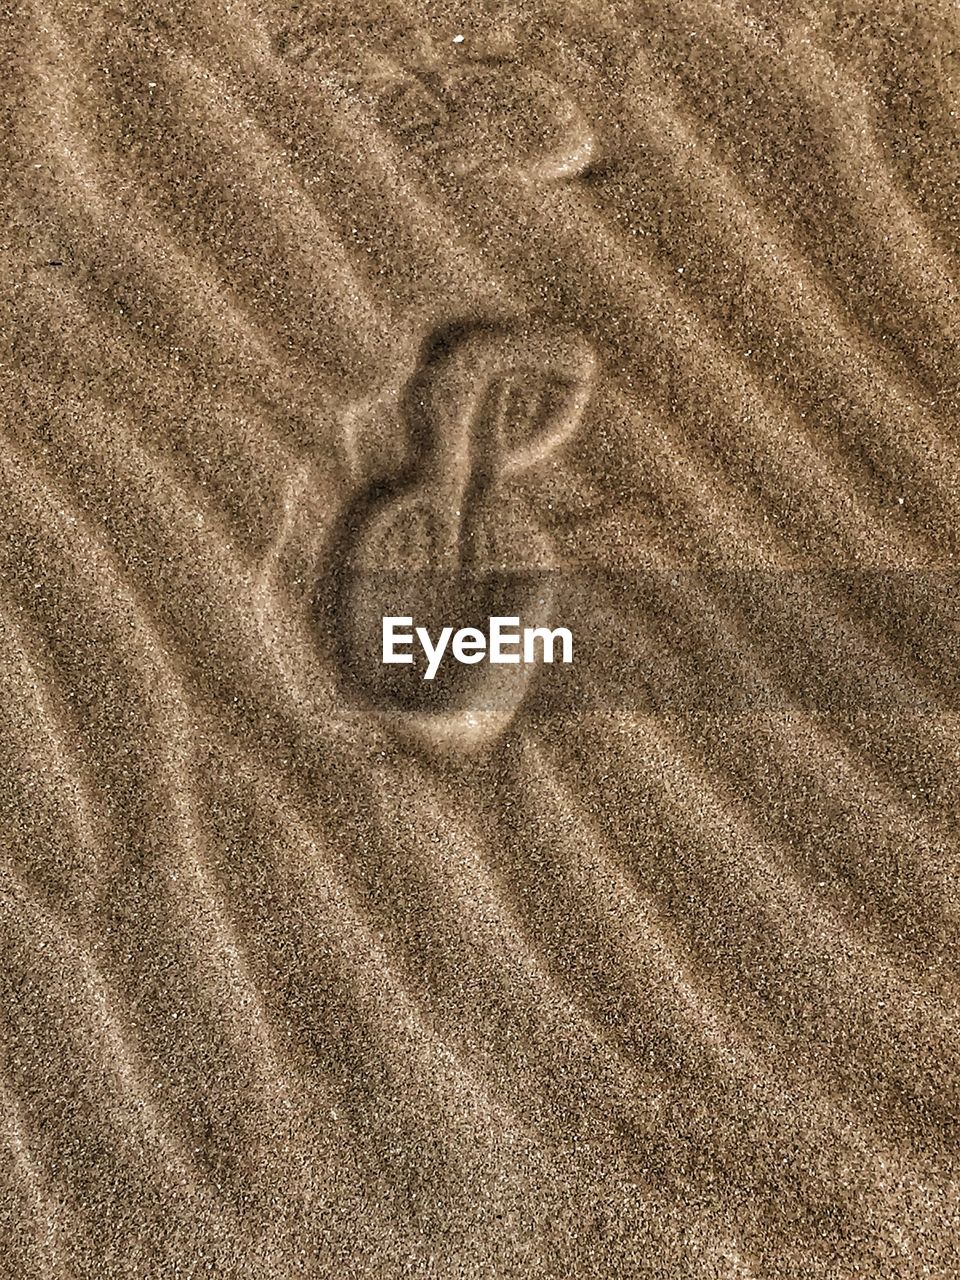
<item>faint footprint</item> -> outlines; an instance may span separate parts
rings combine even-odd
[[[594,158],[594,133],[568,91],[544,75],[495,50],[496,41],[473,58],[441,51],[424,33],[394,29],[382,13],[363,39],[358,39],[356,22],[299,15],[273,37],[274,54],[344,110],[363,105],[374,110],[382,126],[423,160],[454,176],[510,172],[539,182],[570,178],[584,171]]]
[[[589,399],[595,371],[593,350],[578,334],[555,328],[472,326],[444,329],[426,344],[415,372],[403,392],[401,409],[414,446],[411,463],[392,483],[370,485],[345,514],[331,558],[337,577],[324,601],[331,618],[338,663],[347,684],[397,731],[428,747],[467,752],[489,743],[511,722],[535,675],[536,666],[462,666],[449,656],[434,682],[424,682],[422,666],[383,666],[381,656],[383,616],[409,617],[436,636],[441,626],[485,628],[491,615],[519,616],[523,626],[546,626],[552,618],[551,544],[542,529],[531,493],[531,469],[559,448],[577,428]]]
[[[395,69],[380,94],[378,109],[381,121],[398,136],[418,145],[426,156],[444,161],[455,176],[484,172],[512,172],[542,181],[569,178],[584,171],[593,158],[594,136],[583,114],[565,91],[543,75],[507,61],[462,63],[445,70]]]

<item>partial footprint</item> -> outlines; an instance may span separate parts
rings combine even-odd
[[[593,161],[594,132],[569,92],[548,77],[494,51],[496,41],[473,57],[442,51],[421,32],[394,28],[385,14],[372,7],[362,39],[355,18],[294,17],[274,38],[273,49],[279,60],[346,111],[361,106],[374,111],[382,127],[404,145],[408,154],[449,176],[509,173],[538,182],[576,177]]]
[[[558,85],[536,72],[505,61],[475,63],[466,62],[446,71],[417,71],[398,69],[394,80],[380,94],[379,118],[394,132],[444,162],[457,177],[480,172],[512,172],[542,181],[570,178],[583,171],[593,158],[593,134],[577,105]]]
[[[467,752],[489,743],[509,724],[529,689],[537,666],[460,665],[449,655],[434,681],[423,681],[423,664],[385,666],[382,662],[382,618],[409,617],[436,637],[442,627],[473,626],[485,632],[490,616],[520,617],[521,626],[542,627],[551,624],[553,596],[551,547],[531,497],[530,471],[560,448],[578,426],[588,402],[595,373],[594,352],[579,335],[557,328],[471,326],[443,330],[427,343],[400,405],[414,446],[410,466],[386,488],[372,484],[347,511],[331,560],[338,575],[326,604],[335,619],[337,655],[346,686],[401,733],[423,745]]]

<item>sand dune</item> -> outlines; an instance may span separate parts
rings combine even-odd
[[[944,1278],[960,1274],[957,863],[960,464],[959,25],[954,7],[671,0],[665,4],[117,4],[27,4],[7,16],[0,487],[1,953],[0,1273],[14,1277],[387,1277]],[[380,614],[413,596],[426,617],[453,621],[504,604],[577,637],[573,666],[390,682],[364,647]]]

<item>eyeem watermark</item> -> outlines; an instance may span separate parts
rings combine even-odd
[[[487,633],[478,628],[466,627],[456,630],[449,626],[442,627],[435,641],[425,626],[413,627],[413,617],[387,616],[382,618],[382,661],[385,665],[412,664],[414,660],[413,648],[416,640],[426,661],[423,679],[429,681],[434,679],[448,651],[459,664],[471,665],[487,661],[492,664],[514,665],[555,662],[555,648],[559,644],[560,662],[568,664],[573,662],[573,638],[568,628],[520,627],[520,616],[495,616],[489,618]]]

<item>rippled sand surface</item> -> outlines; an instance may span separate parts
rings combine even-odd
[[[958,1174],[958,554],[960,539],[960,20],[945,3],[409,3],[32,3],[5,7],[0,446],[0,1273],[12,1277],[443,1277],[948,1280],[960,1274]],[[575,664],[496,683],[479,669],[446,694],[392,686],[356,650],[383,600],[493,567],[525,612],[574,625]]]

